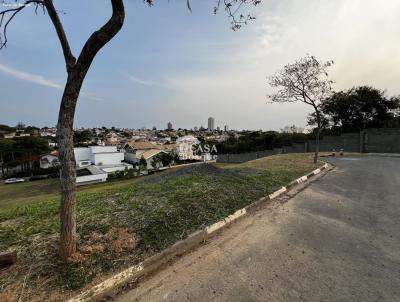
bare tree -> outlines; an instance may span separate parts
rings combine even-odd
[[[57,127],[57,138],[60,155],[61,171],[60,180],[61,184],[60,231],[60,239],[59,254],[62,259],[67,259],[75,253],[76,249],[76,170],[76,166],[73,147],[73,126],[76,106],[82,85],[88,71],[96,55],[120,30],[124,23],[125,13],[123,0],[111,0],[112,10],[112,16],[101,28],[92,33],[84,45],[77,59],[73,55],[59,15],[52,0],[41,0],[9,1],[1,0],[0,4],[6,8],[0,12],[0,50],[8,45],[7,29],[16,15],[28,7],[34,7],[35,11],[41,10],[49,15],[61,45],[66,65],[67,78],[62,97],[59,112]],[[217,0],[214,9],[215,14],[222,6],[231,20],[232,27],[235,31],[254,17],[249,16],[245,17],[241,12],[242,6],[246,4],[255,5],[259,4],[262,0]],[[149,5],[153,5],[154,0],[142,0]],[[187,7],[191,10],[190,2],[187,0]]]
[[[320,105],[332,92],[332,87],[333,81],[328,79],[328,68],[333,65],[333,61],[329,61],[322,63],[313,56],[308,55],[293,63],[285,65],[284,68],[268,78],[270,86],[278,89],[269,96],[271,102],[283,103],[284,102],[295,102],[299,101],[304,103],[313,107],[317,124],[316,133],[316,141],[314,159],[315,164],[318,159],[320,134],[322,127],[322,115]]]

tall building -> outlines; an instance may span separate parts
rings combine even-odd
[[[173,127],[171,122],[168,122],[167,127],[168,130],[173,130]]]
[[[228,125],[225,125],[224,127],[224,131],[227,132],[229,130]]]
[[[208,120],[208,130],[213,131],[214,129],[214,123],[215,121],[213,117],[209,117]]]

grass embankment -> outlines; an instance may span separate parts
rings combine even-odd
[[[75,257],[66,263],[59,262],[57,255],[57,245],[59,224],[57,182],[48,181],[0,186],[0,250],[17,250],[20,258],[16,265],[0,271],[0,291],[15,300],[23,294],[23,299],[57,299],[92,282],[94,278],[136,263],[184,238],[193,231],[217,221],[296,178],[309,172],[315,167],[309,154],[291,154],[274,156],[242,164],[205,164],[173,169],[154,175],[138,179],[97,185],[78,189],[77,200],[77,231],[80,237],[78,251]]]

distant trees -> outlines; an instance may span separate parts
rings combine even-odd
[[[321,110],[327,127],[340,129],[340,132],[355,132],[360,131],[366,128],[379,128],[394,125],[398,118],[396,116],[400,109],[400,96],[391,97],[387,97],[384,91],[368,86],[359,86],[347,90],[336,92],[326,99],[321,105]],[[309,117],[309,124],[313,125],[317,124],[313,115]]]
[[[281,133],[273,131],[263,132],[251,132],[237,138],[233,137],[233,136],[224,142],[217,143],[216,146],[219,154],[232,153],[242,153],[259,151],[270,150],[274,148],[279,148],[286,145],[290,145],[294,143],[305,143],[308,139],[308,135],[303,133]]]
[[[8,133],[16,131],[14,130],[16,129],[7,125],[1,124],[0,125],[0,133]]]
[[[146,160],[142,155],[139,161],[139,170],[143,170],[147,169],[147,162]]]
[[[314,112],[314,116],[316,124],[316,139],[314,159],[315,164],[318,159],[320,134],[322,129],[322,121],[321,104],[325,99],[331,95],[333,81],[328,79],[328,68],[333,65],[333,61],[321,62],[311,55],[308,55],[295,62],[284,66],[282,70],[269,77],[269,82],[270,86],[278,90],[268,96],[272,102],[280,103],[289,102],[302,102],[313,107]]]
[[[174,159],[174,155],[175,154],[162,152],[156,155],[156,156],[164,167],[168,166],[173,163]]]
[[[22,122],[18,122],[15,128],[18,130],[22,130],[26,128],[26,125]]]
[[[298,127],[294,125],[290,125],[292,126],[286,126],[280,129],[281,132],[284,133],[302,133],[304,132],[304,128],[302,127]]]
[[[156,156],[154,156],[151,161],[151,165],[154,170],[158,169],[161,162],[159,158]]]
[[[48,143],[46,140],[39,137],[33,137],[18,137],[11,139],[0,139],[0,162],[2,171],[4,176],[4,169],[10,167],[14,167],[18,165],[22,165],[23,169],[29,172],[32,168],[32,163],[41,155],[49,152],[49,148]]]
[[[87,130],[75,130],[74,133],[74,144],[77,144],[89,142],[93,139],[93,134],[91,130],[85,129]]]

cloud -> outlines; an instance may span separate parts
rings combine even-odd
[[[14,68],[0,63],[0,71],[13,77],[18,79],[36,84],[41,86],[53,88],[63,92],[64,89],[64,85],[59,84],[44,77],[40,75],[26,72]],[[105,99],[97,96],[91,92],[87,92],[82,90],[80,94],[82,97],[96,101],[101,101]]]
[[[59,90],[63,90],[63,86],[44,77],[40,75],[26,72],[14,68],[0,63],[0,71],[1,71],[5,73],[18,79],[30,82],[42,86],[54,88]]]
[[[127,74],[127,75],[130,80],[131,81],[137,84],[147,86],[154,86],[164,88],[169,88],[169,84],[165,82],[159,82],[146,80],[140,79],[130,74]]]

